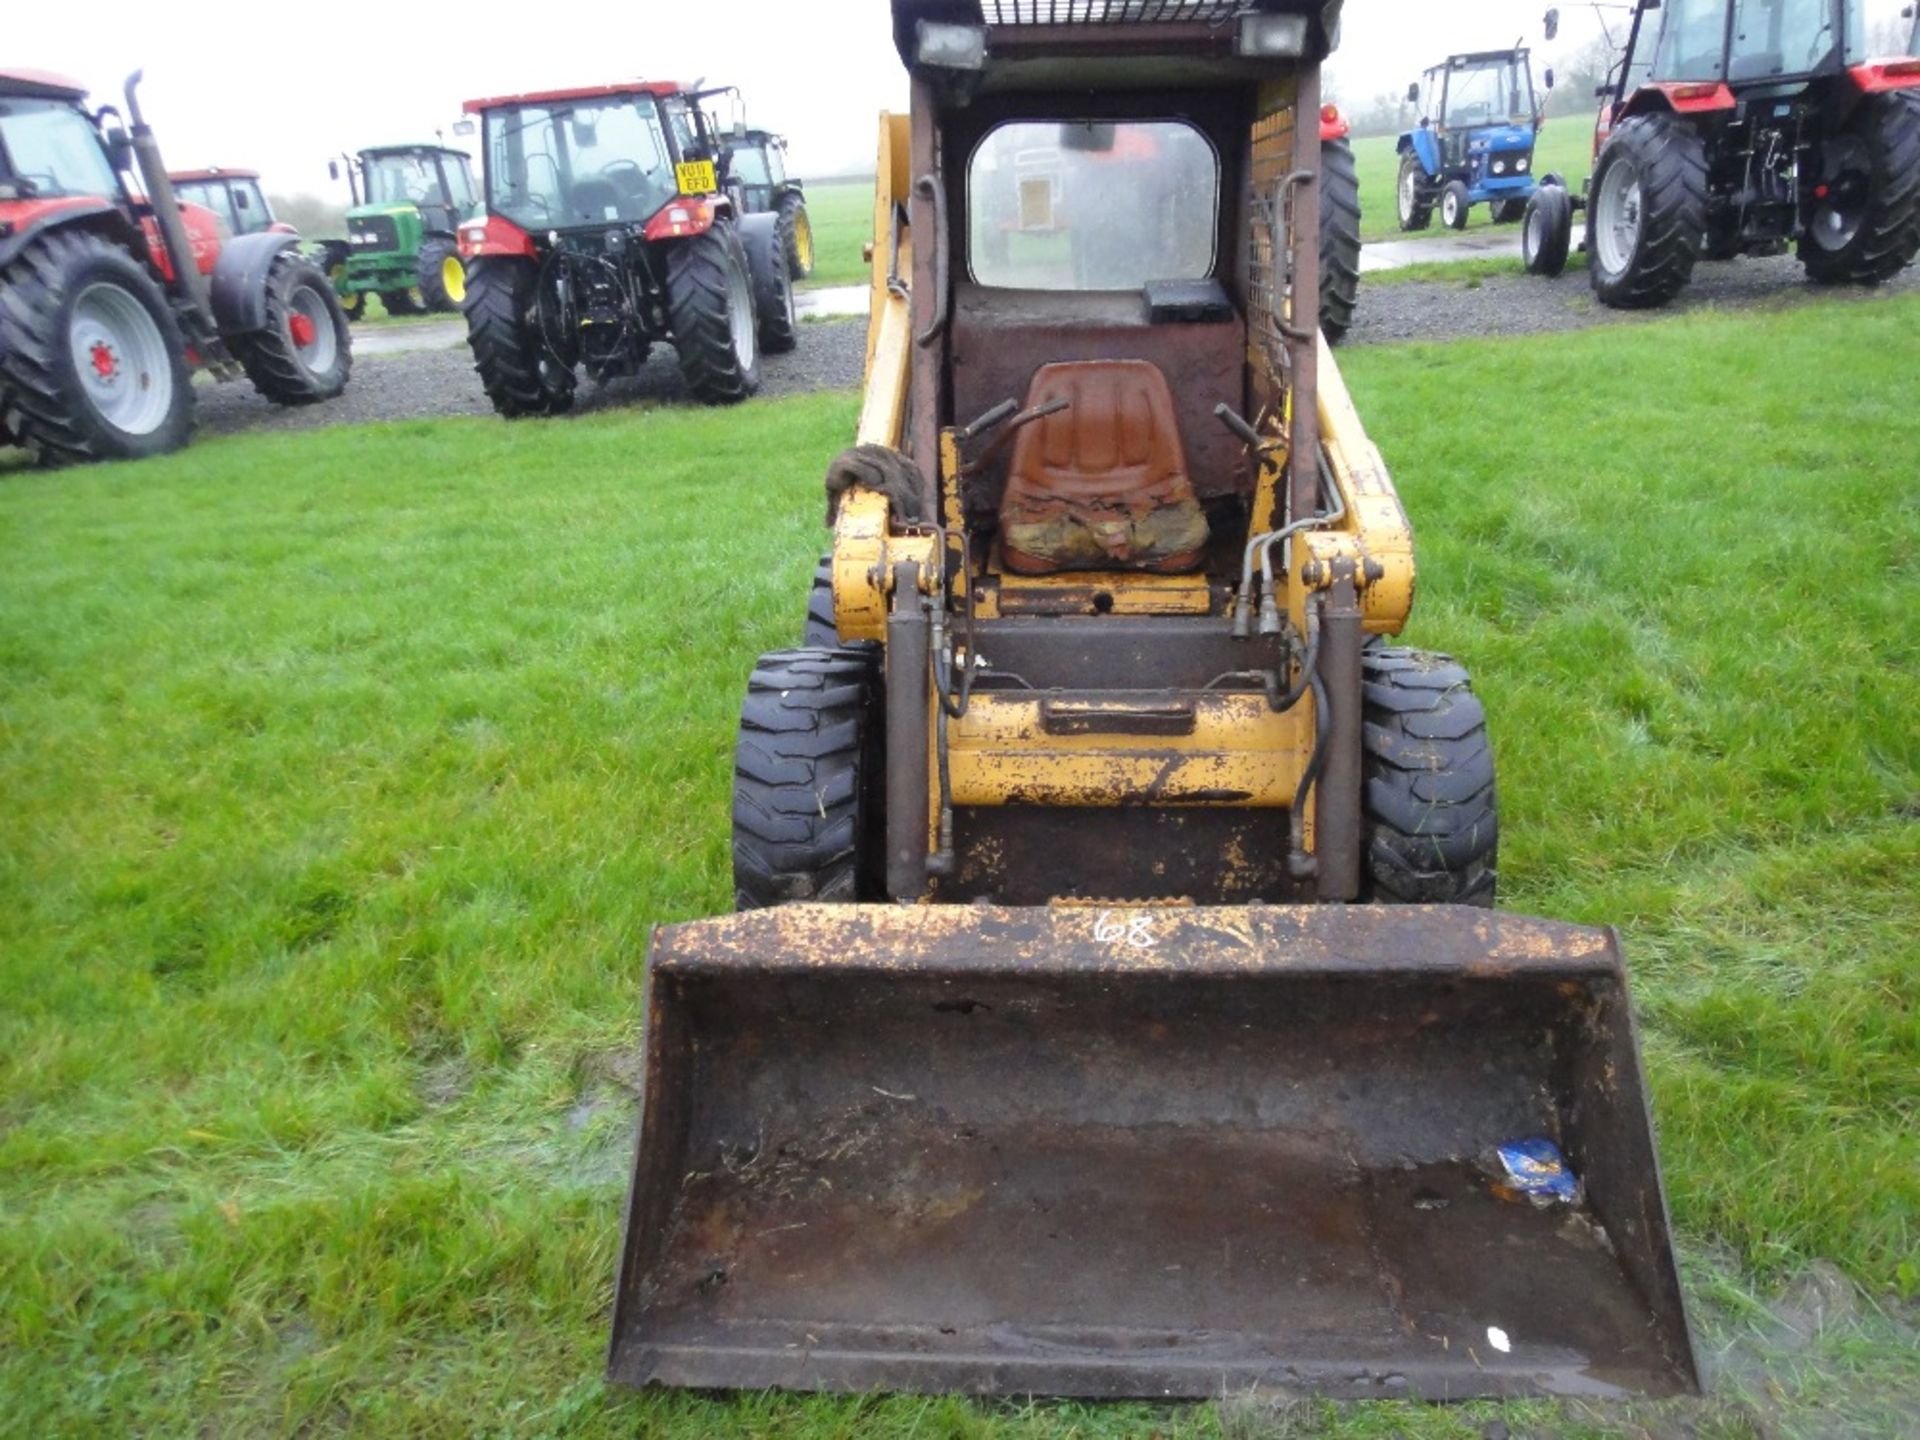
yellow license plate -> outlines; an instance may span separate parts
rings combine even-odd
[[[684,194],[695,195],[715,193],[718,189],[716,169],[713,161],[699,160],[676,164],[676,178],[679,191]]]

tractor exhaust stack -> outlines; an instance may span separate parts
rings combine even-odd
[[[1611,932],[1461,908],[801,907],[661,928],[648,960],[642,1117],[615,1309],[609,1376],[630,1385],[1204,1398],[1256,1384],[1365,1398],[1689,1392],[1698,1387],[1616,939]],[[1567,1162],[1556,1197],[1503,1168],[1502,1151],[1530,1142]]]

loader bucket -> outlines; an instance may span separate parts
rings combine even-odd
[[[1698,1389],[1620,958],[1613,933],[1476,910],[1367,907],[1087,909],[795,907],[664,928],[653,937],[646,991],[642,1117],[613,1318],[609,1378],[632,1385],[1200,1398],[1262,1384],[1340,1397],[1459,1399],[1483,1395],[1677,1393]],[[1516,1141],[1565,1158],[1564,1198],[1532,1193],[1500,1157]]]

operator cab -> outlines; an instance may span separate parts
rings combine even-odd
[[[177,200],[199,206],[213,213],[224,234],[231,236],[267,232],[278,224],[255,171],[217,168],[177,172],[170,176]]]

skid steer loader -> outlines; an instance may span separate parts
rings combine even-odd
[[[1620,955],[1612,932],[1496,913],[1494,781],[1482,709],[1451,659],[1386,646],[1409,617],[1414,577],[1410,527],[1316,326],[1320,77],[1340,10],[1319,0],[1181,0],[1157,5],[893,0],[897,42],[912,77],[912,114],[882,118],[867,382],[857,444],[830,468],[832,642],[764,656],[750,679],[738,742],[733,818],[738,915],[657,929],[646,973],[642,1117],[613,1315],[610,1379],[638,1385],[1198,1398],[1260,1383],[1346,1397],[1693,1391],[1697,1382]]]

